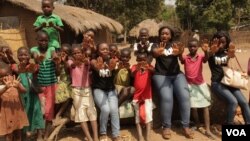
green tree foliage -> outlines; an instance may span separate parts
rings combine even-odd
[[[207,29],[226,30],[228,30],[231,26],[249,22],[250,2],[250,0],[177,0],[176,3],[176,11],[181,22],[183,28],[191,30],[192,29],[197,28],[204,31],[207,31]]]
[[[104,15],[112,18],[117,20],[124,25],[126,31],[127,30],[128,30],[143,20],[147,19],[148,18],[161,18],[161,13],[164,0],[67,0],[66,4],[85,8],[93,10]]]

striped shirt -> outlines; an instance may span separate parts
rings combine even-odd
[[[52,52],[56,50],[55,49],[51,47],[47,50],[46,55],[46,56],[44,60],[44,61],[39,64],[39,70],[37,75],[38,83],[42,86],[48,86],[53,84],[57,82],[56,72],[56,68],[55,63],[51,60],[52,56]],[[31,49],[31,53],[36,53],[40,54],[39,48],[38,47],[34,47],[32,48]]]

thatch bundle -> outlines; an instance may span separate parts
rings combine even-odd
[[[149,36],[155,37],[153,36],[158,36],[159,24],[155,21],[157,20],[151,19],[147,19],[141,22],[130,30],[129,32],[129,36],[136,37],[140,36],[139,35],[139,30],[142,28],[147,28],[149,31]]]
[[[25,30],[22,28],[18,29],[14,29],[0,30],[0,35],[7,45],[8,46],[10,46],[13,52],[16,52],[19,47],[23,46],[27,46],[26,38],[25,34]]]
[[[106,28],[110,31],[112,32],[121,33],[123,29],[123,26],[118,22],[110,18],[104,16],[95,12],[81,8],[80,8],[69,6],[58,4],[54,4],[55,8],[53,12],[54,13],[59,16],[60,16],[63,21],[77,34],[81,33],[91,28],[95,30]],[[6,1],[24,8],[34,12],[40,14],[42,13],[41,6],[41,2],[40,2],[36,0],[6,0]]]
[[[8,46],[7,42],[0,36],[0,47],[3,46]]]

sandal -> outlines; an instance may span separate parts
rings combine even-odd
[[[162,137],[165,139],[170,139],[171,137],[171,132],[170,128],[164,128],[162,131]]]
[[[107,135],[106,134],[100,135],[99,141],[100,140],[101,141],[108,141]]]
[[[185,128],[184,127],[183,132],[186,138],[193,139],[194,139],[194,135],[193,130],[192,132],[190,128]]]

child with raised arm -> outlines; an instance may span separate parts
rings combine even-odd
[[[211,133],[210,128],[210,124],[209,107],[211,104],[211,97],[210,92],[206,83],[203,78],[202,71],[203,66],[202,68],[203,63],[206,63],[208,59],[208,43],[203,43],[202,45],[202,49],[204,52],[204,56],[203,54],[199,54],[197,53],[199,46],[198,40],[193,38],[188,41],[188,44],[189,54],[185,55],[183,55],[180,58],[181,63],[184,64],[185,75],[187,80],[190,94],[190,99],[192,111],[192,114],[194,118],[197,127],[200,131],[202,129],[200,123],[197,108],[201,108],[203,111],[205,127],[206,131],[205,130],[205,135],[212,139],[215,139],[215,136]]]
[[[151,51],[153,44],[154,43],[150,43],[149,38],[149,32],[147,28],[141,28],[139,32],[139,38],[138,36],[139,42],[134,44],[133,48],[135,56],[138,54],[136,53],[147,53],[148,55],[147,54],[148,58],[148,62],[151,63],[153,59],[152,54],[151,56]]]
[[[9,65],[13,64],[16,64],[16,61],[14,60],[13,53],[9,46],[0,46],[0,61],[7,63],[5,64],[11,64]]]
[[[15,141],[13,140],[21,141],[21,129],[26,126],[29,126],[29,122],[26,114],[23,107],[19,94],[24,92],[25,94],[26,90],[20,82],[20,78],[16,79],[15,76],[16,75],[12,76],[12,72],[10,66],[4,62],[0,62],[0,124],[1,122],[0,131],[0,136],[4,136],[6,137],[6,141]]]
[[[13,64],[11,69],[17,73],[21,83],[27,91],[23,94],[21,96],[22,103],[27,114],[30,125],[24,128],[23,127],[23,132],[26,133],[26,138],[29,138],[32,134],[37,132],[37,140],[42,140],[42,129],[46,128],[45,127],[45,124],[43,119],[43,115],[41,109],[41,104],[38,95],[38,89],[40,88],[35,87],[35,79],[33,73],[37,72],[38,66],[32,63],[30,63],[30,56],[29,49],[25,47],[22,47],[17,50],[17,57],[19,61],[19,64]]]
[[[70,69],[70,73],[72,82],[71,87],[72,85],[72,91],[73,105],[75,109],[75,114],[74,121],[80,123],[83,130],[86,136],[89,141],[98,141],[97,122],[97,114],[92,94],[91,86],[90,65],[90,61],[85,59],[84,52],[83,54],[81,46],[74,45],[72,49],[72,60],[68,60],[68,68]],[[93,133],[93,139],[91,136],[89,131],[87,122],[90,121]]]
[[[115,90],[114,79],[114,71],[116,64],[116,60],[114,59],[110,59],[110,54],[109,47],[107,43],[102,43],[98,45],[97,46],[97,53],[98,57],[95,59],[91,59],[92,77],[93,82],[92,84],[94,99],[96,104],[100,110],[100,118],[99,116],[100,124],[100,141],[107,141],[107,126],[110,115],[113,141],[119,141],[121,140],[120,135],[120,121],[119,117],[118,100],[117,94]]]
[[[53,0],[42,0],[41,5],[42,3],[42,7],[43,15],[38,16],[34,24],[33,23],[36,32],[40,30],[43,30],[47,32],[49,37],[49,47],[53,47],[57,50],[59,50],[60,46],[60,32],[64,31],[63,30],[63,24],[60,17],[57,15],[53,14],[54,7]]]
[[[120,60],[118,64],[118,69],[117,67],[116,74],[114,80],[114,81],[118,96],[118,105],[120,106],[122,103],[130,98],[132,98],[133,92],[134,94],[134,89],[131,85],[130,79],[131,75],[130,66],[129,61],[131,57],[131,53],[130,49],[122,49],[120,52]],[[114,59],[116,59],[115,57]]]
[[[56,86],[57,80],[56,73],[58,70],[58,65],[56,57],[55,48],[53,47],[49,47],[48,44],[49,38],[47,32],[43,31],[38,31],[37,34],[37,40],[38,46],[34,47],[32,47],[30,51],[32,56],[37,64],[39,65],[39,68],[37,74],[37,80],[42,90],[42,93],[39,93],[39,98],[41,103],[42,109],[46,123],[45,129],[45,133],[44,137],[46,140],[49,134],[49,129],[51,125],[52,121],[54,117],[55,96],[56,90]]]
[[[151,130],[152,114],[153,107],[152,96],[151,78],[153,74],[154,70],[153,66],[149,65],[147,61],[147,53],[139,53],[138,52],[136,62],[137,60],[137,64],[132,66],[131,70],[134,77],[134,82],[135,92],[133,96],[133,103],[135,111],[135,115],[136,126],[139,138],[139,141],[143,141],[143,136],[141,126],[141,124],[146,124],[146,141],[151,141],[150,136]]]

